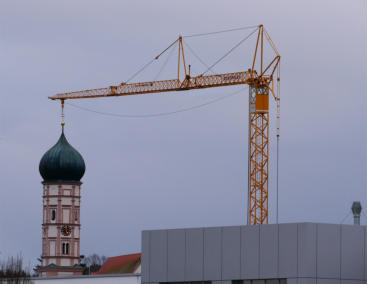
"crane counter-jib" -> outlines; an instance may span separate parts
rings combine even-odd
[[[131,95],[164,92],[177,91],[225,86],[244,84],[248,84],[251,77],[251,72],[247,71],[237,72],[221,74],[201,76],[192,77],[188,77],[181,82],[176,79],[156,81],[138,83],[124,84],[104,88],[85,90],[81,91],[58,94],[49,98],[53,100],[62,100],[71,99],[90,98]]]

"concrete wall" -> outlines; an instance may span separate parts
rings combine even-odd
[[[141,276],[138,274],[112,274],[108,275],[102,275],[80,276],[60,277],[38,278],[33,278],[31,283],[38,284],[60,284],[64,283],[73,284],[85,284],[89,283],[94,284],[140,284],[141,282]]]
[[[142,231],[142,283],[151,283],[185,281],[219,281],[214,284],[230,284],[229,280],[244,279],[273,279],[287,278],[289,284],[315,284],[317,279],[317,284],[364,284],[367,279],[367,249],[367,240],[366,227],[360,226],[306,223],[272,225],[221,227],[186,229]]]

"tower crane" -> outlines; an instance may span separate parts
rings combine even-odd
[[[277,108],[277,136],[279,140],[279,120],[280,98],[279,90],[280,78],[280,56],[272,40],[263,25],[259,25],[254,32],[257,32],[257,38],[251,66],[248,70],[244,71],[210,75],[201,74],[197,76],[191,76],[191,65],[187,66],[184,51],[183,40],[181,36],[162,52],[153,59],[156,60],[172,46],[178,45],[178,60],[177,77],[173,79],[132,83],[124,82],[118,85],[109,87],[57,94],[48,98],[54,100],[60,100],[63,108],[65,100],[121,96],[191,90],[245,84],[249,85],[249,111],[248,156],[248,224],[252,225],[259,224],[267,224],[269,219],[268,200],[269,160],[269,94],[274,98]],[[264,62],[264,42],[268,42],[273,51],[269,62]],[[180,72],[184,70],[183,79],[180,78]]]

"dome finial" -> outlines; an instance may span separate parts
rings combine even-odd
[[[62,133],[64,133],[64,124],[65,126],[64,117],[64,99],[62,99],[61,102],[61,121],[62,119],[61,123],[62,129]]]
[[[64,128],[65,122],[63,120],[61,123],[62,129],[62,133],[64,133]]]

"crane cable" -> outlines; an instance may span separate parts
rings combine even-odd
[[[146,64],[140,69],[135,73],[125,82],[123,83],[127,83],[133,79],[139,74],[143,71],[149,66],[157,59],[155,58],[153,59]]]
[[[133,115],[125,114],[120,114],[105,112],[95,110],[67,102],[65,103],[75,108],[77,108],[81,110],[98,114],[102,115],[109,116],[124,118],[147,118],[164,116],[171,115],[196,109],[198,109],[211,104],[218,102],[236,95],[243,91],[243,90],[247,88],[248,87],[244,87],[232,93],[204,103],[190,107],[176,110],[176,111],[165,112],[152,114]]]
[[[343,224],[346,220],[351,214],[351,212],[349,212],[340,222],[340,224]]]
[[[224,33],[236,31],[250,29],[256,28],[259,26],[246,26],[244,27],[236,28],[224,30],[217,31],[213,32],[203,33],[188,35],[182,37],[185,38],[197,37],[210,35]]]
[[[206,68],[209,68],[209,65],[204,62],[191,47],[188,45],[186,41],[182,41],[183,43],[189,50],[199,62],[203,64]],[[214,74],[216,73],[215,70],[209,70]]]
[[[367,217],[363,210],[363,207],[362,209],[362,213],[364,217],[366,217],[367,220]]]
[[[187,38],[203,36],[217,34],[230,32],[242,30],[249,29],[256,27],[256,28],[249,36],[242,40],[234,47],[216,62],[211,66],[203,73],[200,75],[203,75],[209,71],[213,67],[223,59],[235,49],[240,45],[249,37],[256,31],[258,30],[258,26],[246,26],[246,27],[224,30],[206,33],[183,36],[183,38]],[[129,82],[142,72],[151,65],[154,61],[159,59],[159,57],[174,45],[178,40],[177,38],[174,42],[173,42],[164,50],[162,52],[147,63],[130,77],[127,81],[124,82],[125,84]]]
[[[244,42],[252,35],[257,31],[258,31],[258,27],[255,29],[248,35],[239,42],[227,52],[214,63],[209,67],[208,67],[206,71],[201,74],[201,76],[205,74],[221,61],[231,53]]]
[[[280,149],[279,151],[280,143],[280,61],[277,70],[277,96],[276,100],[277,106],[277,115],[276,113],[277,122],[276,120],[277,126],[276,140],[277,142],[277,149],[276,172],[276,224],[280,223],[279,222],[279,169]]]
[[[146,64],[140,69],[131,76],[128,80],[124,82],[125,84],[129,82],[133,79],[139,74],[143,71],[154,62],[154,61],[159,59],[159,57],[172,47],[178,40],[177,38],[175,41],[171,43],[168,47]]]
[[[172,48],[165,61],[161,68],[157,74],[154,78],[153,80],[156,81],[161,74],[165,68],[169,60],[172,56],[173,52],[175,49],[176,48]]]

